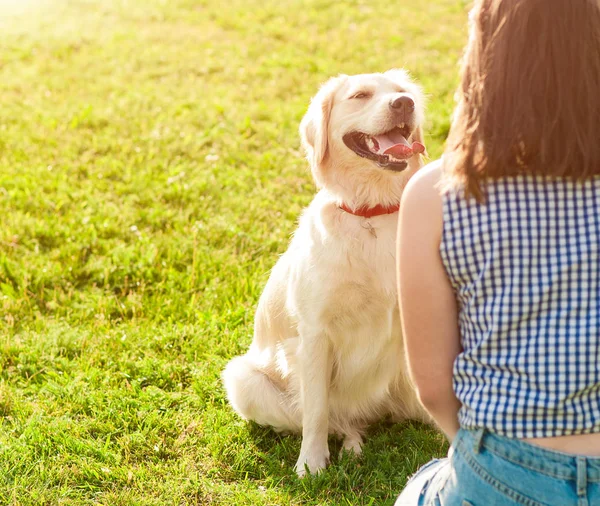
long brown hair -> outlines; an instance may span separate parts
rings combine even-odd
[[[447,182],[461,183],[467,193],[482,201],[485,195],[482,180],[525,173],[561,177],[584,178],[600,174],[600,0],[476,0],[470,15],[470,37],[462,63],[461,82],[457,95],[457,105],[445,153]]]

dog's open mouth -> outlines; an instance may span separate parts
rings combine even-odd
[[[407,160],[413,156],[425,152],[425,146],[419,142],[413,142],[412,145],[407,140],[412,133],[408,125],[403,124],[379,135],[370,135],[360,132],[351,132],[343,136],[343,140],[346,146],[360,156],[368,159],[376,163],[383,168],[395,171],[403,171],[408,165]]]

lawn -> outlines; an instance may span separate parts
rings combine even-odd
[[[229,409],[218,375],[229,358],[244,351],[251,340],[254,309],[271,267],[284,250],[302,209],[315,192],[299,147],[298,124],[318,85],[333,74],[380,71],[404,65],[422,83],[428,96],[427,145],[432,158],[439,156],[448,130],[461,48],[466,39],[467,0],[429,0],[425,2],[367,0],[169,0],[0,0],[0,504],[5,505],[390,505],[416,467],[446,450],[444,439],[431,428],[412,423],[372,426],[362,458],[335,457],[327,472],[299,481],[293,471],[301,440],[243,422]]]

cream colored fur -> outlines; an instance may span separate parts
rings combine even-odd
[[[298,475],[323,469],[329,460],[328,434],[335,433],[344,436],[344,448],[360,453],[363,431],[368,424],[388,414],[398,420],[409,418],[425,420],[427,416],[418,403],[406,370],[398,308],[395,266],[397,213],[368,219],[350,214],[338,208],[342,202],[354,207],[397,204],[407,181],[422,164],[419,155],[411,158],[407,169],[398,173],[384,169],[352,152],[342,141],[344,134],[357,130],[374,136],[396,126],[397,119],[388,104],[400,93],[408,93],[415,102],[412,141],[422,141],[423,99],[419,88],[399,69],[381,74],[339,76],[328,81],[313,99],[300,127],[301,137],[319,192],[302,216],[289,248],[275,265],[258,305],[253,343],[245,355],[234,358],[226,367],[223,377],[230,403],[241,416],[279,431],[302,432],[302,445],[296,468]],[[352,98],[361,89],[373,93],[369,99]]]

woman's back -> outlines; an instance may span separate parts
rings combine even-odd
[[[456,295],[459,308],[458,319],[463,350],[455,361],[454,388],[462,407],[458,416],[461,426],[467,428],[484,427],[500,435],[519,438],[538,438],[597,432],[600,428],[600,370],[598,363],[600,344],[600,177],[579,181],[531,176],[506,177],[487,184],[487,203],[466,200],[460,191],[445,192],[443,206],[443,230],[440,248],[443,263]]]

